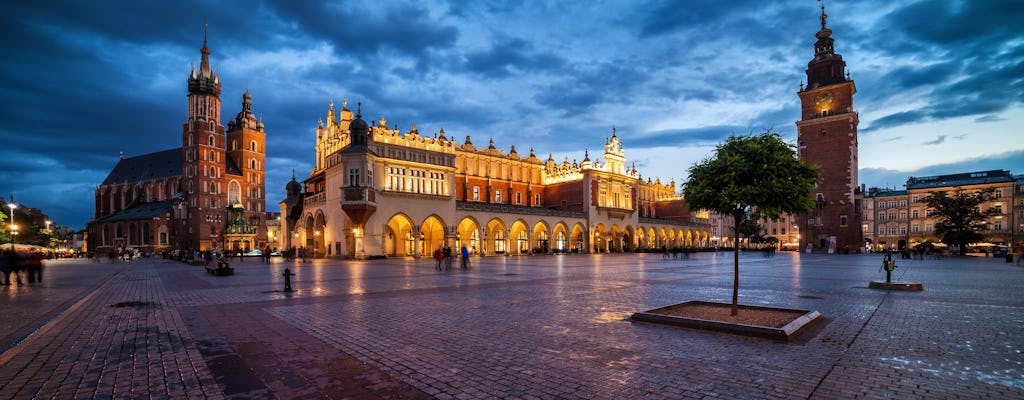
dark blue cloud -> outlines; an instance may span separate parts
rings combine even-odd
[[[383,116],[406,131],[414,123],[430,134],[442,128],[460,144],[468,134],[479,147],[492,136],[504,151],[514,144],[522,155],[533,145],[540,155],[579,154],[585,147],[597,152],[615,124],[628,148],[704,146],[720,142],[732,134],[750,134],[771,128],[793,141],[800,107],[795,93],[811,57],[818,24],[816,2],[736,2],[694,1],[612,2],[600,6],[539,2],[287,2],[282,0],[210,2],[188,0],[163,4],[143,2],[0,2],[0,126],[0,194],[13,192],[19,200],[50,213],[61,224],[82,227],[94,210],[92,188],[102,180],[123,151],[127,157],[180,146],[185,110],[185,79],[191,63],[199,60],[204,22],[208,22],[211,59],[224,84],[222,115],[233,118],[248,83],[257,115],[261,113],[268,132],[268,209],[274,209],[293,168],[301,180],[311,169],[316,121],[325,116],[328,100],[362,102],[366,118]],[[977,123],[1000,121],[1024,101],[1024,37],[1017,21],[1024,20],[1024,3],[1009,1],[966,2],[922,1],[910,3],[855,2],[829,3],[829,25],[858,85],[857,110],[883,117],[861,120],[861,133],[972,116]],[[1024,147],[1019,141],[1006,144],[1011,150]],[[665,175],[657,171],[641,171],[646,176]],[[890,107],[916,104],[914,109]]]

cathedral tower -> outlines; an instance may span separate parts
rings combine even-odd
[[[252,96],[247,90],[242,97],[242,108],[233,121],[229,122],[226,136],[227,144],[227,165],[228,173],[223,179],[227,194],[228,220],[223,232],[225,248],[249,248],[254,243],[266,241],[265,222],[265,177],[266,139],[263,123],[257,119],[252,110]]]
[[[816,34],[815,53],[806,70],[807,86],[801,87],[798,93],[801,103],[801,120],[797,122],[798,152],[802,160],[820,168],[819,182],[813,192],[809,194],[815,201],[815,210],[798,218],[801,235],[801,249],[807,249],[810,244],[815,250],[830,251],[856,250],[861,247],[862,238],[858,206],[855,202],[855,195],[858,185],[858,147],[857,136],[858,116],[853,107],[853,96],[857,90],[847,71],[841,55],[835,53],[832,32],[826,25],[827,15],[822,4],[820,20],[821,28]]]
[[[204,37],[199,70],[192,69],[188,78],[188,105],[187,120],[183,127],[182,158],[183,189],[185,193],[186,221],[182,237],[190,238],[190,243],[179,243],[186,248],[199,249],[210,249],[224,218],[223,186],[220,179],[225,173],[224,128],[221,124],[220,112],[221,108],[221,84],[218,75],[211,70],[209,58],[211,53],[207,45],[206,32],[204,27]]]

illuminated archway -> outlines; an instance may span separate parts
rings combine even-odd
[[[587,248],[586,237],[587,237],[585,229],[581,224],[577,223],[573,227],[572,231],[570,235],[570,252],[578,253],[582,253],[587,251],[588,247]]]
[[[445,244],[445,225],[442,219],[435,215],[433,215],[424,220],[420,227],[421,241],[419,250],[419,254],[422,256],[431,254],[434,249],[443,248]]]
[[[550,241],[547,224],[543,221],[540,221],[534,226],[532,235],[533,239],[532,247],[531,251],[542,254],[550,253]]]
[[[593,241],[591,241],[594,252],[608,252],[608,242],[609,242],[606,229],[603,224],[598,224],[594,229],[591,236]]]
[[[513,241],[512,254],[528,254],[530,250],[529,241],[529,232],[526,223],[522,220],[517,220],[510,226],[510,237]]]
[[[495,218],[488,222],[486,229],[486,236],[484,239],[484,254],[488,255],[505,254],[507,250],[507,228],[502,220]]]
[[[469,250],[471,254],[477,254],[481,249],[480,230],[479,225],[476,220],[471,217],[462,218],[457,228],[457,241],[456,248],[461,250],[461,246],[466,246]]]
[[[386,225],[384,237],[384,247],[385,255],[392,257],[411,257],[414,253],[414,240],[412,232],[412,221],[406,214],[400,213],[391,217]]]

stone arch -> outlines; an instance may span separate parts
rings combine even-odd
[[[471,254],[478,254],[482,248],[481,231],[479,222],[475,218],[468,216],[462,219],[456,229],[456,247],[460,252],[462,246],[466,246],[469,250]]]
[[[413,236],[413,223],[411,218],[407,215],[403,213],[395,213],[388,221],[385,225],[385,228],[383,248],[386,256],[393,257],[409,257],[414,255],[415,249],[415,242],[419,239]]]
[[[128,223],[128,237],[127,244],[130,246],[139,244],[138,237],[137,226],[133,223]]]
[[[510,235],[509,239],[512,243],[511,250],[512,254],[520,255],[523,254],[528,254],[530,250],[530,234],[527,223],[521,219],[518,219],[511,224],[509,231]]]
[[[434,214],[425,219],[420,226],[420,237],[421,241],[419,249],[418,249],[420,256],[428,255],[432,254],[435,249],[443,248],[446,243],[446,235],[445,224],[442,218]]]
[[[648,229],[647,236],[648,246],[660,249],[662,246],[658,239],[655,229],[652,227]]]
[[[647,242],[645,228],[641,227],[636,230],[636,235],[637,249],[645,250],[649,247]]]
[[[638,246],[635,229],[631,225],[627,225],[624,230],[624,236],[622,239],[623,251],[628,252],[635,251]]]
[[[313,257],[322,257],[326,256],[326,251],[325,238],[328,233],[326,230],[326,220],[325,216],[321,210],[317,210],[313,222],[312,246],[307,250],[311,251],[310,255]]]
[[[587,239],[588,235],[584,226],[577,222],[573,227],[570,235],[570,241],[569,245],[572,252],[581,253],[585,252],[588,247]]]
[[[141,235],[141,244],[148,245],[152,244],[151,238],[152,234],[149,222],[144,222],[142,226]]]
[[[593,248],[593,252],[607,252],[609,248],[608,247],[608,243],[609,239],[607,230],[603,224],[598,224],[594,229],[591,236],[592,239],[591,242]]]
[[[551,245],[550,228],[545,220],[540,220],[534,226],[531,235],[531,252],[539,254],[546,254],[551,252]]]
[[[565,222],[559,221],[552,231],[552,253],[565,253],[569,248],[569,244],[570,236]]]
[[[609,230],[609,234],[607,236],[608,242],[609,240],[608,246],[609,250],[615,252],[622,252],[624,244],[623,243],[624,234],[623,229],[616,224],[613,224]]]
[[[505,224],[500,218],[494,218],[487,222],[484,241],[485,253],[487,255],[506,254],[508,250],[508,232]]]

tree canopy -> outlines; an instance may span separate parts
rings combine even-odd
[[[935,225],[935,233],[943,243],[950,245],[957,245],[961,255],[966,254],[967,244],[979,242],[984,238],[980,231],[987,229],[987,218],[995,213],[993,209],[981,210],[981,204],[994,200],[994,189],[987,189],[974,192],[968,192],[959,187],[952,195],[945,191],[937,191],[922,199],[931,210],[931,215],[936,216],[939,220]]]
[[[690,167],[688,180],[684,183],[683,193],[686,204],[692,210],[704,209],[732,217],[734,224],[734,243],[738,243],[740,231],[745,221],[763,218],[778,220],[782,214],[798,214],[807,212],[814,208],[814,202],[809,195],[818,179],[818,169],[801,161],[792,146],[782,141],[779,134],[766,130],[763,134],[747,136],[731,136],[723,143],[717,146],[714,155]],[[736,315],[738,308],[739,248],[734,245],[734,276],[732,314]]]

